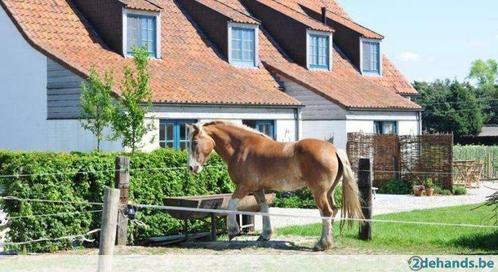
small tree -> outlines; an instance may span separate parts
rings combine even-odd
[[[129,147],[132,153],[135,152],[146,133],[155,128],[152,124],[145,124],[145,117],[152,105],[151,99],[152,95],[150,87],[150,75],[148,69],[148,64],[149,54],[147,48],[134,48],[133,53],[135,70],[126,65],[124,71],[124,78],[122,84],[122,94],[116,105],[112,121],[115,139],[121,137],[123,147]]]
[[[100,146],[102,141],[105,137],[104,133],[104,129],[110,125],[111,123],[113,112],[113,103],[112,99],[113,79],[111,74],[106,72],[103,78],[99,76],[99,75],[94,68],[91,68],[87,81],[81,84],[81,110],[82,108],[80,123],[83,128],[92,132],[96,136],[97,142],[97,151],[100,152]]]

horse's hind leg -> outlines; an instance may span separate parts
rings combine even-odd
[[[333,214],[333,211],[329,203],[329,190],[320,190],[318,191],[312,191],[315,201],[320,211],[321,217],[327,217],[327,219],[322,219],[322,232],[321,237],[317,244],[314,246],[314,250],[318,251],[322,251],[328,249],[332,246],[332,229],[331,218]]]
[[[340,171],[337,176],[330,190],[329,189],[328,198],[329,204],[332,209],[333,212],[332,217],[332,225],[333,223],[335,218],[339,210],[339,209],[335,200],[335,191],[342,177],[342,172]]]
[[[258,241],[269,241],[271,237],[272,233],[272,230],[269,216],[262,216],[263,225],[263,229],[261,234],[258,239]],[[259,190],[254,193],[254,196],[260,208],[260,212],[264,213],[268,213],[269,211],[269,207],[266,201],[264,190]]]

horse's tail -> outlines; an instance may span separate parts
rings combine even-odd
[[[343,189],[342,196],[341,219],[357,219],[361,220],[365,218],[364,217],[360,200],[360,195],[359,191],[358,186],[354,179],[354,175],[347,155],[344,150],[337,150],[336,154],[342,167],[343,172],[342,187]],[[348,220],[348,226],[352,227],[353,220]],[[344,224],[345,220],[341,220],[341,229]]]

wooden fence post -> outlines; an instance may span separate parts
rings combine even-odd
[[[364,222],[360,224],[359,235],[360,240],[372,240],[372,222],[370,221],[372,218],[372,187],[371,170],[371,166],[370,159],[366,158],[360,158],[359,162],[358,185],[362,200],[362,211],[366,220],[370,220]]]
[[[116,158],[115,165],[116,172],[115,173],[115,179],[116,187],[120,190],[120,194],[119,203],[121,207],[125,207],[128,203],[130,173],[129,171],[130,161],[129,157],[121,156]],[[117,245],[126,245],[127,243],[128,221],[128,217],[124,213],[124,212],[121,208],[118,214],[117,241]]]
[[[104,196],[104,204],[102,214],[102,218],[99,248],[99,267],[98,272],[108,272],[112,271],[112,257],[114,249],[116,238],[116,231],[118,212],[119,206],[119,202],[120,190],[111,188],[106,188]]]

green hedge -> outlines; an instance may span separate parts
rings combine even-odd
[[[309,189],[305,188],[295,192],[285,192],[277,193],[276,197],[274,201],[273,206],[277,207],[286,208],[316,209],[317,207],[312,194]],[[334,196],[337,206],[340,207],[342,206],[342,187],[340,183],[335,191],[335,195]]]
[[[120,154],[44,153],[30,153],[0,152],[0,175],[20,174],[16,178],[0,178],[0,182],[5,186],[5,195],[28,199],[45,199],[77,202],[81,201],[102,202],[104,187],[113,185],[114,175],[114,160]],[[226,193],[234,190],[223,163],[218,157],[213,157],[209,162],[209,166],[198,176],[190,175],[186,169],[159,170],[159,168],[182,167],[186,165],[186,153],[163,149],[150,153],[139,153],[131,157],[130,201],[143,204],[163,205],[163,197],[173,196]],[[85,213],[72,215],[13,219],[9,222],[11,242],[35,240],[44,237],[56,237],[84,233],[100,226],[100,213]],[[180,229],[180,222],[171,218],[166,212],[148,209],[138,211],[137,218],[148,226],[144,229],[130,225],[129,238],[132,243],[136,243],[148,237],[170,233],[174,233]],[[22,216],[93,210],[102,208],[81,205],[26,202],[4,200],[1,204],[9,216]],[[51,252],[69,248],[79,244],[68,241],[56,241],[54,242],[43,242],[26,245],[24,249],[30,252]],[[197,229],[205,227],[205,223],[198,223],[192,227]],[[36,174],[27,176],[21,174]]]

